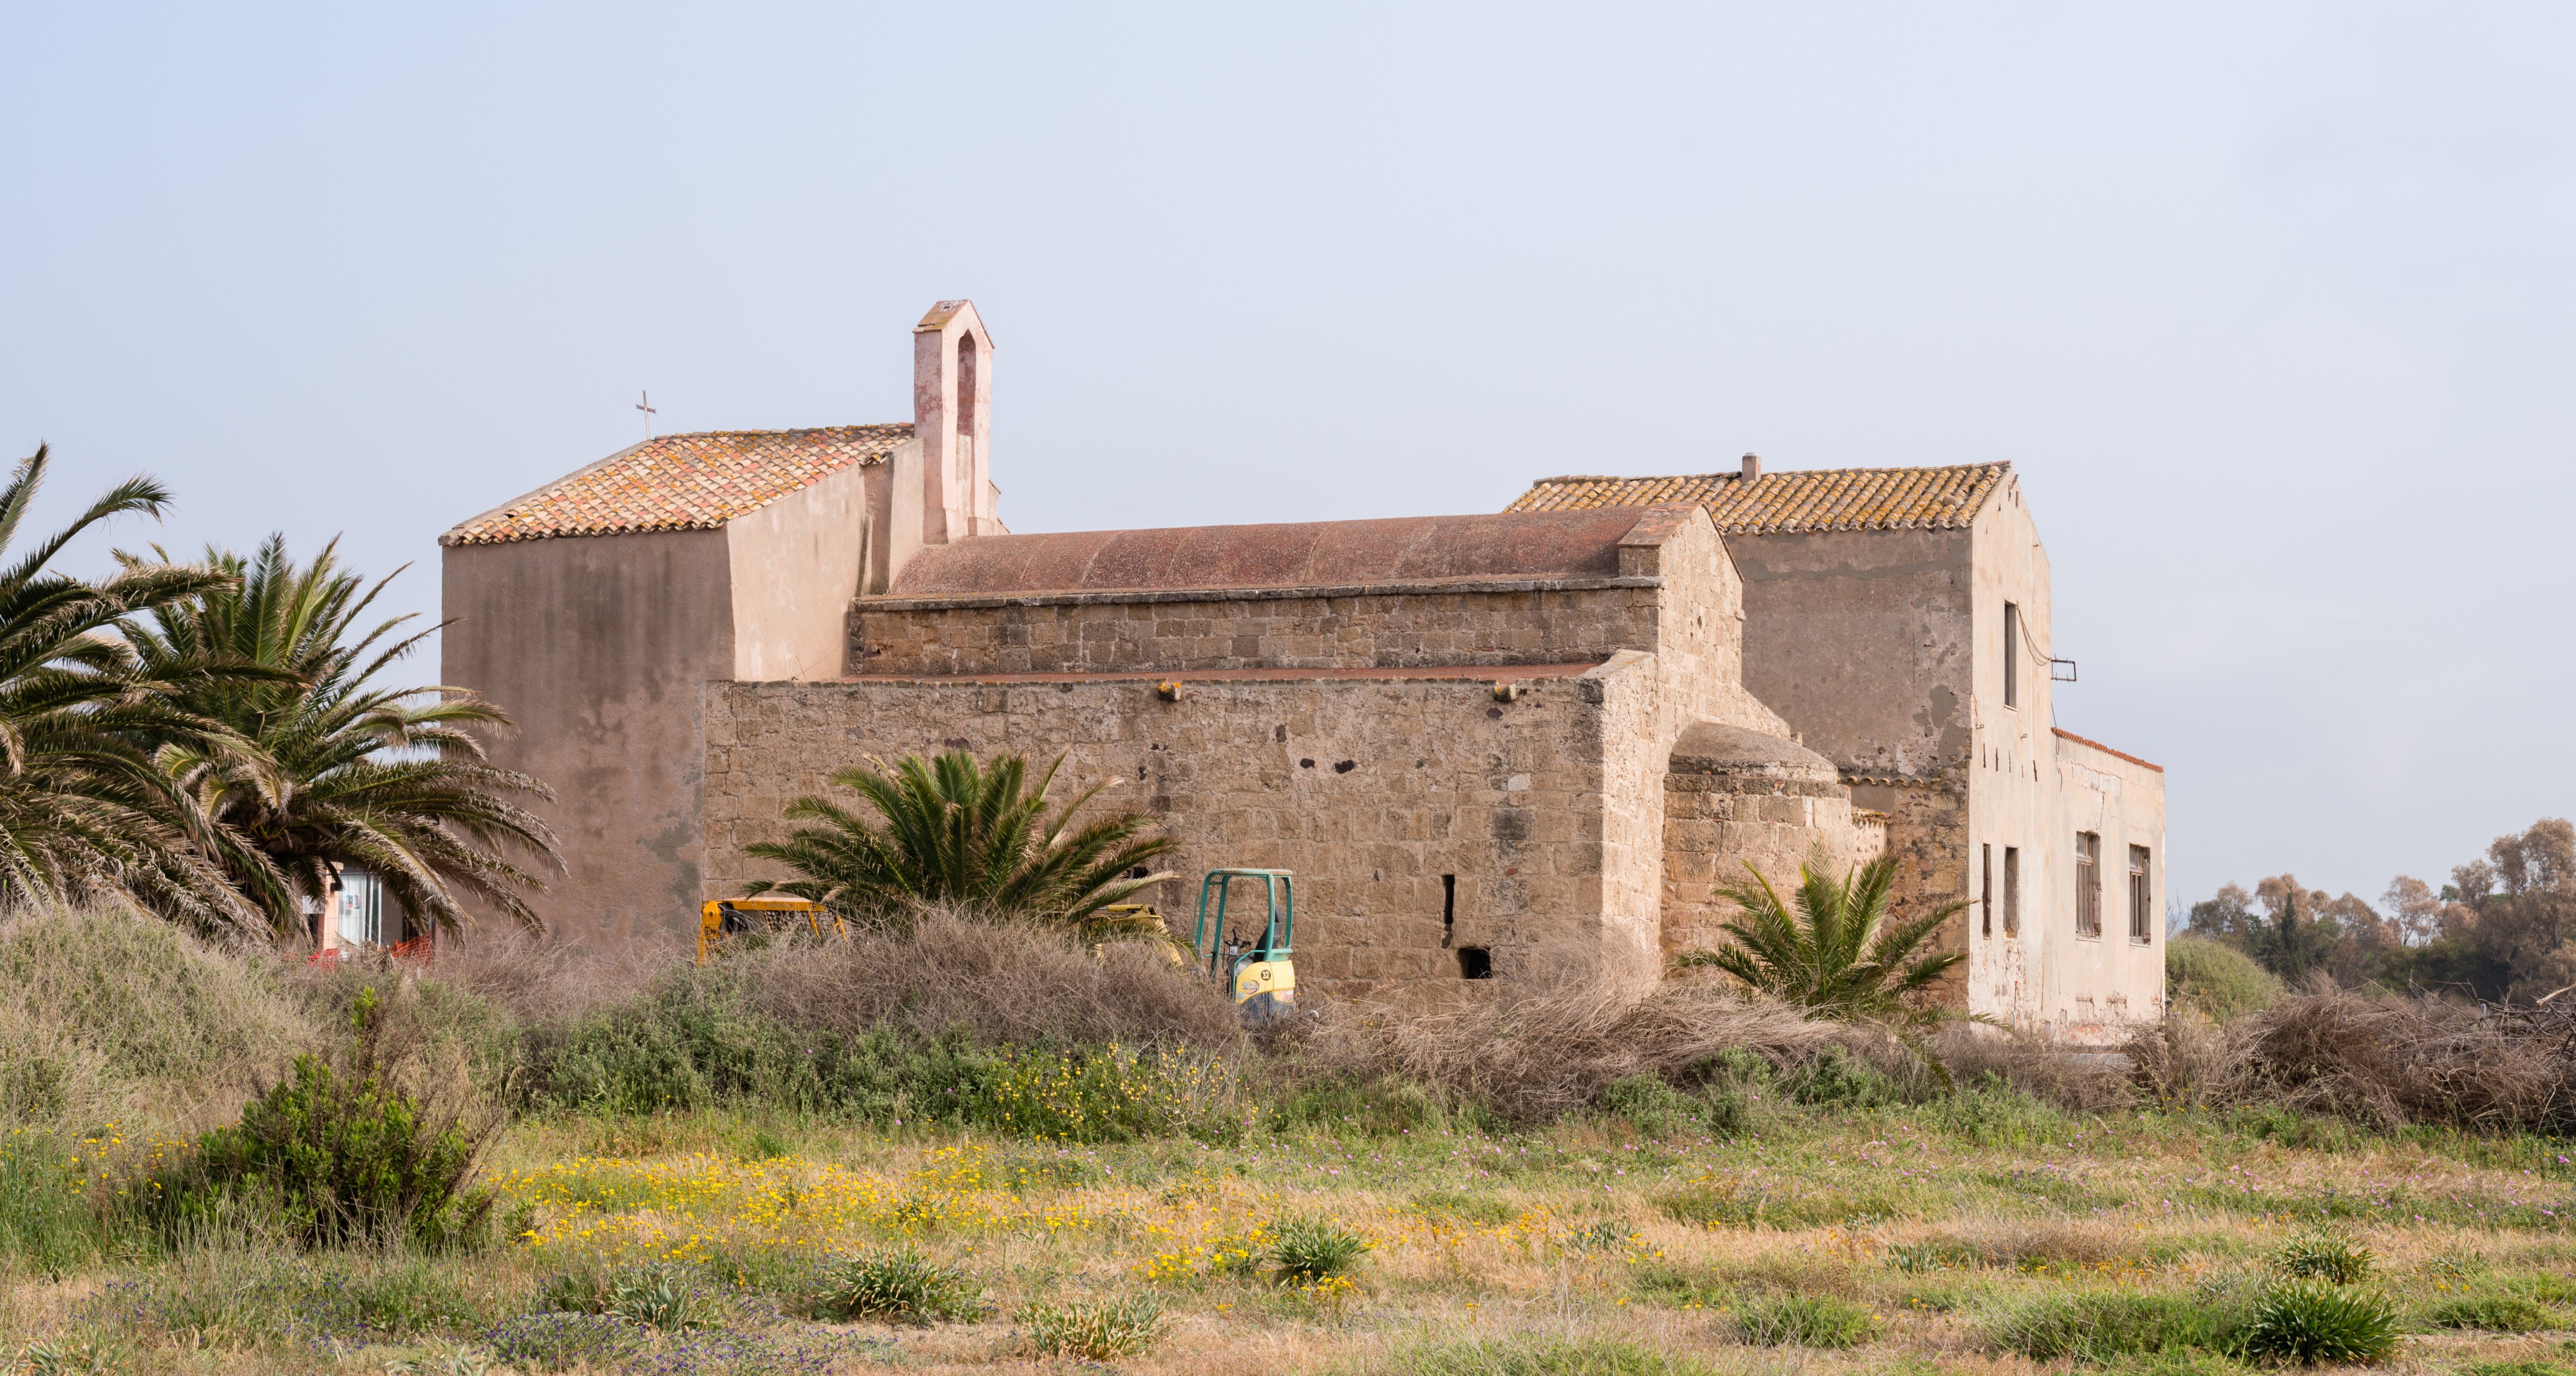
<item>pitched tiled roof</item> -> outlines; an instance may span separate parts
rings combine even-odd
[[[1570,476],[1537,480],[1506,512],[1547,511],[1694,501],[1704,506],[1722,533],[1763,534],[1815,531],[1956,528],[1966,526],[2010,473],[2008,462],[1954,467],[1814,470],[1765,473],[1748,486],[1737,473],[1641,478]]]
[[[878,463],[912,435],[911,423],[774,431],[713,432],[662,436],[632,447],[455,527],[440,538],[443,545],[493,544],[542,538],[713,528],[850,466]]]

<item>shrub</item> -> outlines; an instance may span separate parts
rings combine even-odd
[[[2375,1256],[2369,1249],[2345,1237],[2332,1234],[2315,1234],[2290,1240],[2273,1257],[2273,1264],[2287,1276],[2297,1279],[2321,1280],[2343,1285],[2355,1284],[2365,1278],[2373,1267]]]
[[[1310,1284],[1349,1273],[1371,1246],[1363,1237],[1323,1220],[1290,1218],[1277,1222],[1272,1229],[1272,1239],[1267,1255],[1277,1277],[1284,1282]]]
[[[213,1222],[232,1205],[272,1213],[283,1230],[307,1246],[331,1245],[353,1238],[404,1238],[435,1246],[471,1241],[486,1222],[493,1201],[470,1185],[480,1154],[499,1125],[491,1114],[471,1120],[460,1106],[434,1103],[389,1083],[377,1066],[378,1003],[369,991],[357,1008],[358,1043],[339,1071],[315,1055],[297,1057],[291,1077],[245,1104],[239,1123],[203,1134],[192,1152],[157,1180],[156,1207],[166,1227]]]
[[[610,1288],[606,1312],[653,1329],[667,1332],[716,1327],[721,1319],[720,1307],[695,1281],[686,1268],[668,1264],[635,1268],[618,1276]]]
[[[2172,1002],[2221,1023],[2267,1009],[2284,993],[2281,980],[2233,946],[2203,937],[2181,936],[2166,943],[2166,971]]]
[[[1042,1302],[1030,1304],[1018,1317],[1031,1345],[1039,1356],[1064,1356],[1099,1362],[1141,1353],[1159,1341],[1166,1324],[1161,1302],[1150,1295],[1117,1301],[1090,1301]]]
[[[1902,1091],[1895,1081],[1882,1071],[1840,1046],[1828,1046],[1813,1058],[1781,1074],[1780,1087],[1798,1102],[1811,1105],[1862,1108],[1884,1107],[1902,1101]]]
[[[2424,1311],[2424,1321],[2434,1327],[2513,1333],[2528,1332],[2550,1327],[2554,1316],[2546,1308],[2520,1297],[2491,1295],[2459,1298],[2432,1305]]]
[[[1758,1345],[1847,1348],[1869,1341],[1879,1330],[1878,1320],[1869,1312],[1844,1301],[1826,1296],[1787,1295],[1748,1301],[1731,1318],[1731,1331],[1742,1341]]]
[[[821,1283],[806,1305],[812,1315],[844,1322],[867,1319],[920,1326],[947,1320],[972,1321],[986,1311],[982,1296],[962,1268],[940,1264],[908,1246],[843,1260],[828,1268]]]
[[[1702,1114],[1701,1105],[1673,1088],[1660,1075],[1639,1074],[1615,1081],[1604,1090],[1600,1105],[1602,1111],[1625,1119],[1646,1137],[1665,1138],[1696,1125]]]
[[[2213,1307],[2177,1297],[2116,1291],[2098,1291],[2044,1299],[2006,1311],[1988,1330],[1992,1342],[2043,1363],[2065,1360],[2098,1363],[2123,1355],[2161,1353],[2217,1344],[2223,1336],[2221,1315]]]
[[[615,1318],[666,1333],[716,1326],[722,1317],[722,1306],[685,1267],[671,1264],[640,1264],[606,1267],[594,1263],[581,1265],[552,1277],[539,1287],[538,1303],[547,1310]]]
[[[2397,1349],[2399,1327],[2396,1307],[2376,1293],[2343,1289],[2321,1281],[2295,1280],[2271,1286],[2257,1298],[2237,1344],[2247,1356],[2262,1360],[2367,1365],[2386,1359]]]
[[[1739,1137],[1751,1131],[1755,1124],[1755,1112],[1745,1093],[1734,1085],[1716,1085],[1707,1090],[1707,1102],[1704,1109],[1704,1122],[1712,1136],[1723,1139]]]

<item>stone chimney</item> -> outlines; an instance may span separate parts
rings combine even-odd
[[[989,425],[992,342],[970,300],[939,301],[915,328],[915,434],[921,446],[923,544],[934,545],[1002,531],[997,516],[998,491],[989,478]]]
[[[1749,486],[1761,477],[1761,461],[1758,455],[1753,453],[1747,453],[1742,456],[1741,483]]]

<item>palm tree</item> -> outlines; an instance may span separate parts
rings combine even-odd
[[[749,844],[747,854],[787,865],[805,877],[788,883],[754,882],[746,893],[780,891],[862,915],[889,915],[918,902],[943,902],[1066,924],[1091,940],[1114,933],[1147,934],[1152,923],[1103,912],[1170,874],[1141,874],[1146,863],[1175,849],[1168,836],[1146,834],[1157,824],[1148,814],[1124,813],[1102,817],[1067,833],[1074,817],[1107,786],[1094,785],[1048,818],[1045,801],[1062,756],[1028,790],[1024,758],[1003,754],[984,767],[965,751],[948,751],[929,761],[907,754],[888,773],[857,766],[831,775],[832,784],[858,792],[883,822],[880,826],[822,797],[800,796],[785,810],[788,820],[817,819],[822,825],[797,829],[786,841]]]
[[[240,672],[210,661],[145,670],[121,635],[129,616],[217,593],[231,582],[224,570],[129,561],[117,575],[95,583],[48,569],[70,540],[102,521],[127,512],[159,516],[170,498],[161,484],[140,476],[115,486],[61,530],[0,571],[0,904],[118,898],[216,935],[237,933],[260,923],[214,858],[238,847],[156,763],[159,753],[176,746],[213,758],[237,751],[242,744],[222,727],[185,710],[184,694]],[[46,475],[50,450],[40,446],[0,487],[0,551],[10,548]]]
[[[409,614],[361,630],[358,621],[396,573],[369,585],[336,563],[336,540],[302,568],[290,560],[282,536],[272,536],[252,559],[210,548],[207,563],[229,577],[186,600],[161,604],[129,634],[146,670],[176,674],[192,665],[243,664],[267,671],[264,678],[199,676],[179,700],[254,746],[254,753],[166,748],[162,765],[248,853],[227,855],[227,871],[281,937],[303,931],[305,902],[319,900],[342,866],[375,872],[412,917],[452,933],[466,920],[461,895],[482,898],[527,927],[540,925],[521,894],[540,885],[531,868],[560,869],[549,826],[516,800],[553,797],[541,780],[488,764],[467,726],[507,724],[501,710],[462,688],[377,686],[374,678],[415,649],[436,626],[396,638]]]
[[[1920,999],[1936,980],[1965,959],[1963,951],[1916,955],[1917,949],[1966,904],[1953,902],[1919,918],[1887,925],[1896,865],[1884,854],[1838,879],[1802,865],[1793,910],[1748,862],[1752,882],[1719,891],[1743,910],[1739,917],[1722,924],[1736,944],[1680,955],[1677,965],[1715,967],[1752,988],[1842,1021],[1876,1021],[1902,1028],[1917,1027],[1952,1016]]]

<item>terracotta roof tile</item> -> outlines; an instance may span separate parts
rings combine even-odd
[[[630,448],[455,527],[440,538],[443,545],[493,544],[544,538],[714,528],[847,467],[881,462],[912,435],[911,423],[773,431],[712,432],[661,436]]]
[[[1538,480],[1505,510],[1510,513],[1695,502],[1705,507],[1723,534],[1763,534],[1826,531],[1960,528],[1968,524],[2011,471],[2008,463],[1948,467],[1814,470],[1765,473],[1748,487],[1737,473],[1640,478],[1569,476]]]

